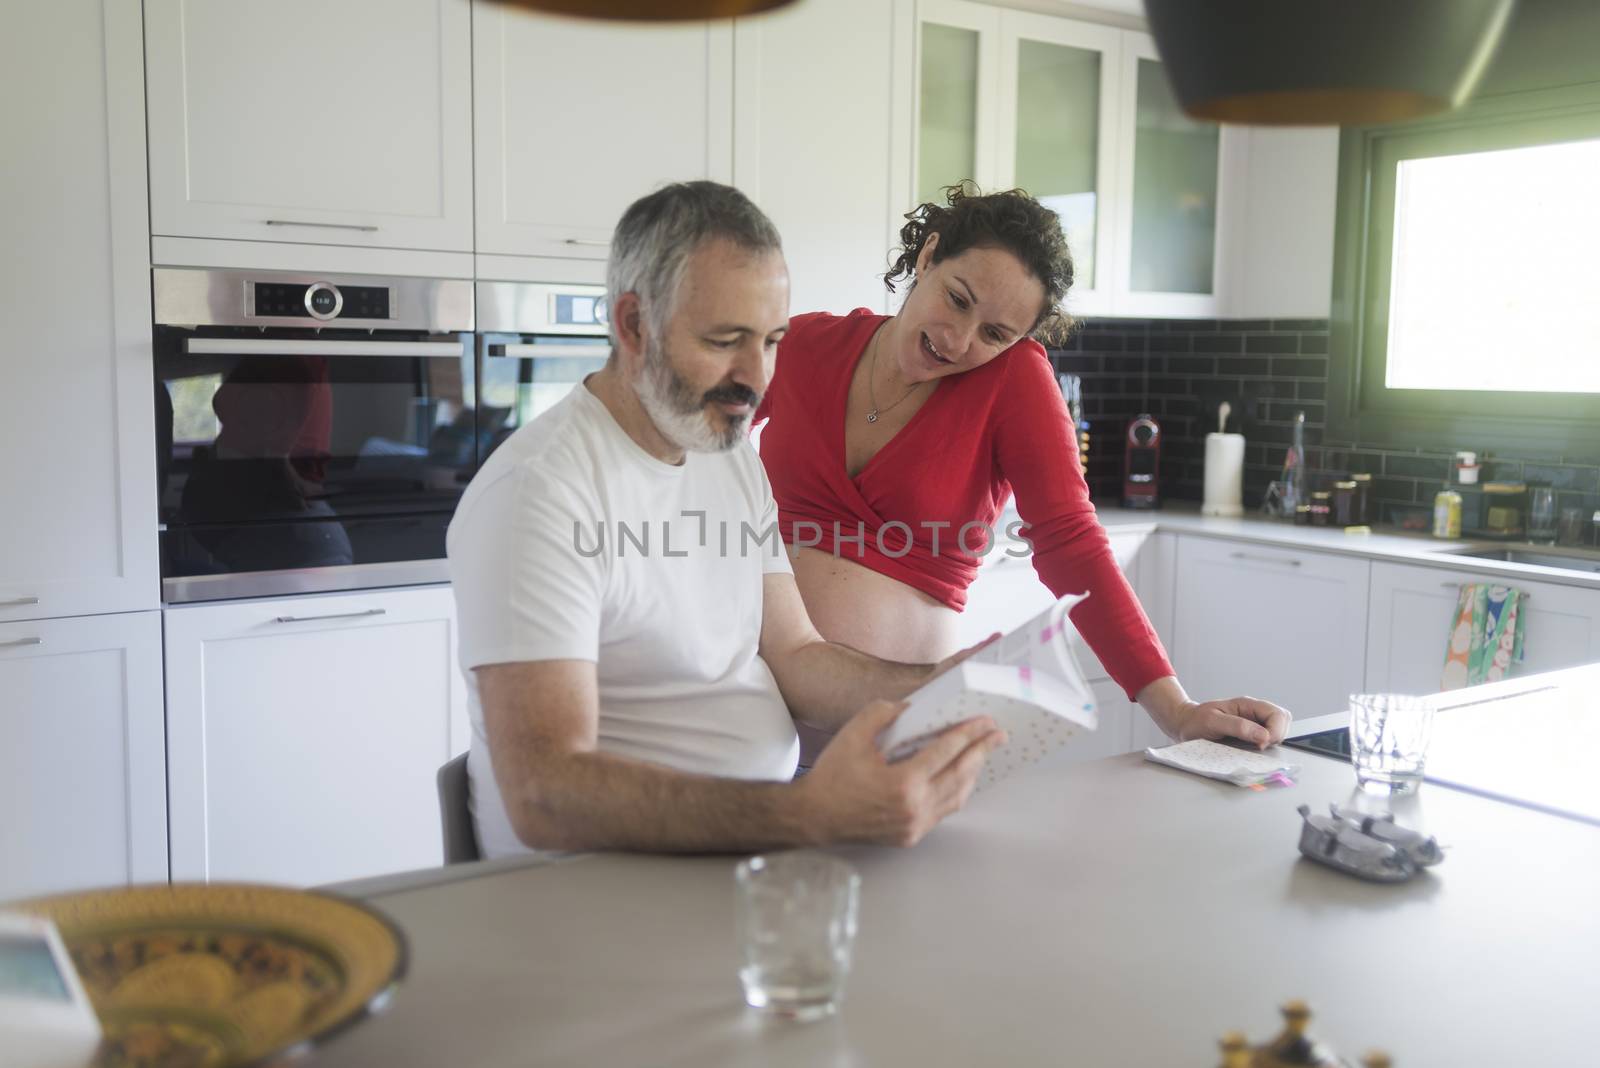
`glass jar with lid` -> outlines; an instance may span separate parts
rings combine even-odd
[[[1350,480],[1342,480],[1334,483],[1331,499],[1330,525],[1343,528],[1357,525],[1356,513],[1357,491],[1357,482]]]
[[[1355,483],[1356,497],[1354,525],[1369,526],[1374,522],[1373,503],[1371,498],[1372,484],[1372,475],[1368,473],[1353,473],[1349,479]]]
[[[1311,525],[1324,527],[1330,525],[1332,506],[1331,501],[1332,495],[1330,491],[1318,491],[1311,494]]]

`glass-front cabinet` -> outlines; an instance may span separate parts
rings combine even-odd
[[[1123,138],[1121,170],[1130,177],[1120,208],[1118,246],[1126,250],[1120,267],[1125,303],[1130,309],[1159,307],[1162,313],[1204,315],[1215,313],[1218,199],[1221,126],[1188,119],[1173,94],[1151,40],[1143,35],[1124,34],[1123,95],[1133,126]]]
[[[1022,187],[1060,215],[1075,259],[1076,279],[1067,308],[1074,315],[1215,315],[1220,127],[1190,121],[1175,103],[1149,36],[1113,27],[958,0],[925,0],[918,7],[914,204],[936,199],[944,187],[969,178],[986,190]]]
[[[1001,91],[997,120],[1000,156],[997,188],[1023,188],[1060,215],[1075,261],[1074,303],[1105,296],[1101,291],[1110,279],[1102,268],[1112,262],[1112,231],[1106,195],[1114,186],[1116,159],[1115,83],[1121,31],[1042,15],[1008,12],[1001,22]]]
[[[1000,9],[959,0],[923,0],[917,35],[917,117],[914,203],[941,201],[943,188],[969,179],[986,189],[996,184],[993,116],[998,100]]]

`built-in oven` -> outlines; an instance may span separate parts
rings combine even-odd
[[[444,531],[485,447],[477,421],[473,285],[472,281],[245,271],[159,268],[153,272],[155,393],[164,600],[178,602],[444,581]]]
[[[591,373],[604,367],[610,350],[605,289],[600,286],[481,282],[477,284],[480,365],[479,414],[480,435],[484,445],[480,461],[515,431],[549,409]]]

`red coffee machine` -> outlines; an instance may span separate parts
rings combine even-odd
[[[1123,506],[1128,508],[1151,509],[1160,508],[1159,489],[1159,476],[1161,433],[1160,425],[1149,414],[1142,414],[1129,424],[1126,435]]]

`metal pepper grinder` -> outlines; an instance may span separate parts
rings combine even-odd
[[[1275,1038],[1255,1051],[1252,1061],[1252,1068],[1301,1068],[1306,1065],[1315,1068],[1341,1068],[1341,1062],[1331,1050],[1308,1035],[1306,1030],[1311,1014],[1307,1004],[1300,1000],[1291,1000],[1280,1007],[1285,1023],[1283,1031]]]

